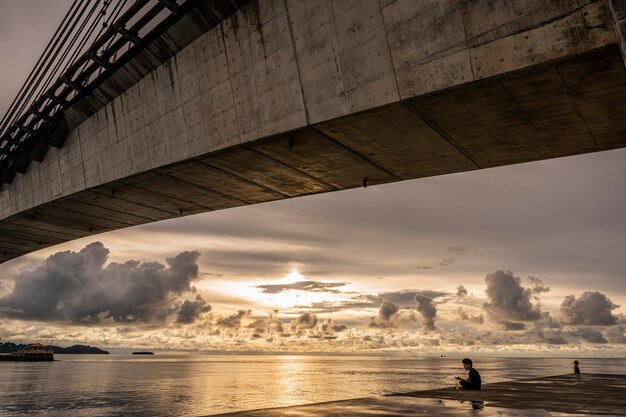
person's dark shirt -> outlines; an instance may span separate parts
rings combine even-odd
[[[580,370],[577,364],[576,366],[575,364],[574,369],[574,373],[576,374],[580,374]]]
[[[469,376],[467,382],[462,380],[462,384],[461,384],[464,389],[473,390],[480,390],[481,388],[481,378],[479,373],[476,369],[472,368],[469,371]]]

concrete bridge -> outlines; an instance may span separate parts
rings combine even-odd
[[[66,112],[67,136],[61,149],[50,148],[44,160],[13,179],[0,193],[0,262],[55,244],[98,233],[181,216],[299,196],[626,147],[626,2],[622,0],[471,0],[252,0],[120,94],[108,94],[102,89]]]

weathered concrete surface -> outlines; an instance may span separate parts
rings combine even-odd
[[[464,416],[468,415],[497,416],[626,416],[626,399],[623,394],[626,388],[626,375],[606,375],[584,374],[579,379],[572,375],[560,376],[503,382],[484,385],[482,391],[457,391],[449,389],[416,392],[391,396],[357,399],[291,407],[220,414],[218,416],[275,417],[341,417],[394,416],[398,417],[419,416]]]
[[[624,59],[626,65],[626,1],[622,0],[608,0],[611,12],[612,12],[614,26],[616,34]]]
[[[254,0],[205,34],[71,131],[63,148],[50,151],[42,164],[35,164],[0,194],[0,262],[74,238],[168,218],[256,203],[375,184],[626,147],[626,71],[613,24],[614,14],[605,0],[520,1],[488,0],[464,1],[358,0]]]

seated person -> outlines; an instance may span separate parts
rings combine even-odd
[[[466,358],[462,360],[462,362],[465,370],[469,370],[469,374],[467,379],[463,379],[459,377],[455,377],[459,382],[462,388],[468,390],[481,390],[481,378],[479,372],[473,368],[473,364],[471,359]]]

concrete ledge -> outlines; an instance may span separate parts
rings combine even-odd
[[[247,417],[339,417],[394,416],[398,417],[411,416],[459,416],[474,415],[473,410],[480,409],[480,416],[601,416],[623,416],[626,409],[626,399],[623,395],[626,385],[626,375],[583,374],[580,378],[570,375],[557,376],[502,382],[484,385],[482,391],[456,391],[450,388],[393,395],[290,407],[219,414],[214,416]]]

